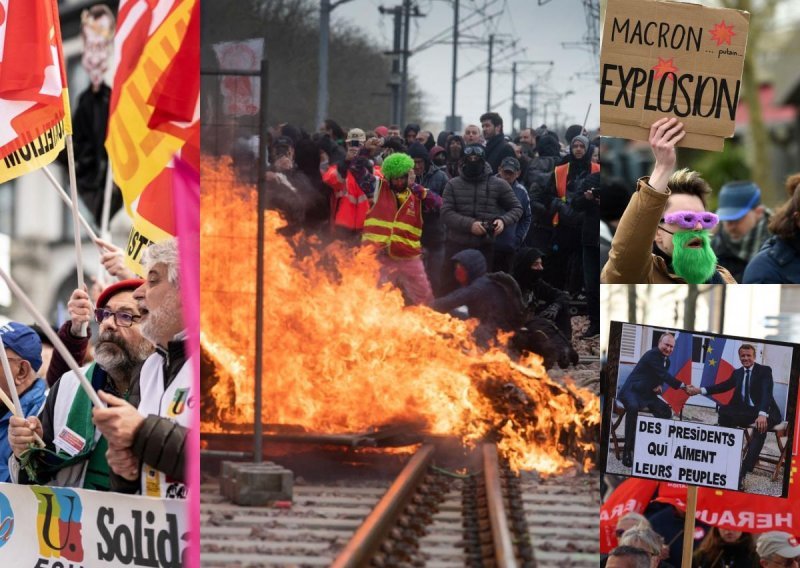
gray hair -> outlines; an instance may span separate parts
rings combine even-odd
[[[612,550],[609,556],[618,557],[629,557],[634,559],[635,564],[635,568],[650,568],[650,557],[647,552],[639,548],[623,545]]]
[[[619,541],[619,545],[626,545],[644,549],[648,553],[656,556],[660,554],[662,545],[664,544],[664,538],[650,528],[643,528],[635,527],[625,531]]]
[[[163,263],[167,268],[167,274],[169,282],[175,286],[175,288],[180,289],[179,253],[177,236],[167,240],[150,244],[143,255],[143,266],[148,267],[156,264]]]

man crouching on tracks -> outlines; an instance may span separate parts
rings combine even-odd
[[[108,441],[108,463],[114,472],[129,480],[139,480],[142,495],[165,498],[186,498],[185,480],[186,442],[190,420],[189,402],[192,380],[191,363],[187,362],[186,340],[180,292],[179,263],[177,238],[149,246],[145,254],[146,280],[133,294],[142,315],[142,334],[156,346],[156,352],[145,361],[140,376],[141,400],[138,410],[123,399],[103,393],[99,394],[109,408],[93,410],[94,422]]]
[[[8,462],[13,482],[28,484],[43,484],[125,492],[130,489],[130,483],[124,479],[110,474],[106,454],[107,440],[96,431],[90,419],[91,403],[74,372],[68,371],[51,388],[40,417],[10,418],[9,439],[14,455]],[[139,372],[144,362],[153,352],[153,346],[142,335],[139,310],[132,293],[145,282],[140,279],[129,279],[112,284],[99,295],[94,315],[99,324],[99,335],[95,351],[95,362],[83,368],[84,374],[100,394],[113,393],[133,408],[139,404]],[[74,293],[69,305],[72,329],[77,329],[88,320],[91,309],[88,297]],[[33,431],[46,443],[45,449],[29,448],[34,441]],[[90,341],[87,337],[72,342]]]
[[[697,173],[685,169],[675,172],[676,156],[675,146],[684,136],[683,125],[674,118],[662,118],[651,126],[649,139],[655,158],[655,166],[651,176],[642,178],[620,221],[612,242],[608,260],[601,274],[601,283],[649,283],[732,284],[736,282],[729,272],[719,265],[710,244],[710,231],[718,222],[717,215],[706,211],[706,197],[712,189]]]

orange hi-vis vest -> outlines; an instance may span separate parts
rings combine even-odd
[[[555,176],[557,197],[566,202],[567,183],[569,167],[569,163],[555,167]],[[593,162],[591,164],[591,173],[596,173],[600,171],[600,165]],[[552,224],[555,228],[559,223],[559,217],[558,213],[554,213],[552,220]]]
[[[421,240],[423,222],[422,217],[422,204],[419,198],[409,190],[410,194],[403,204],[398,207],[397,199],[385,180],[381,180],[374,205],[367,215],[361,240],[378,244],[391,258],[410,259],[420,257],[422,249]]]
[[[334,218],[334,225],[346,228],[354,231],[363,229],[364,223],[369,206],[368,199],[353,177],[348,171],[344,181],[340,176],[336,165],[331,165],[323,176],[323,182],[333,189],[336,200],[336,210]]]

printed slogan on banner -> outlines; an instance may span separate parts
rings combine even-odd
[[[609,0],[605,18],[601,50],[601,132],[606,135],[647,141],[651,124],[663,116],[675,116],[685,124],[686,136],[678,145],[709,150],[722,150],[725,138],[733,136],[737,104],[740,94],[750,15],[741,11],[706,7],[695,4],[663,1],[623,0]]]

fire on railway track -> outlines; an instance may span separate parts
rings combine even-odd
[[[583,469],[591,467],[599,424],[599,402],[595,394],[565,382],[561,384],[548,378],[538,355],[528,354],[515,361],[507,354],[504,337],[498,337],[495,347],[482,351],[471,338],[472,324],[423,307],[405,307],[401,291],[377,284],[378,264],[370,248],[348,248],[339,243],[324,244],[315,236],[286,236],[285,223],[275,212],[267,211],[265,223],[263,361],[263,418],[269,423],[300,426],[307,431],[325,434],[363,432],[385,424],[415,423],[427,434],[457,436],[468,446],[491,439],[514,471],[533,470],[553,474],[577,463]],[[201,234],[204,265],[201,274],[203,377],[202,432],[222,432],[224,423],[246,425],[254,423],[254,374],[256,190],[235,183],[228,160],[202,159],[204,221]]]

